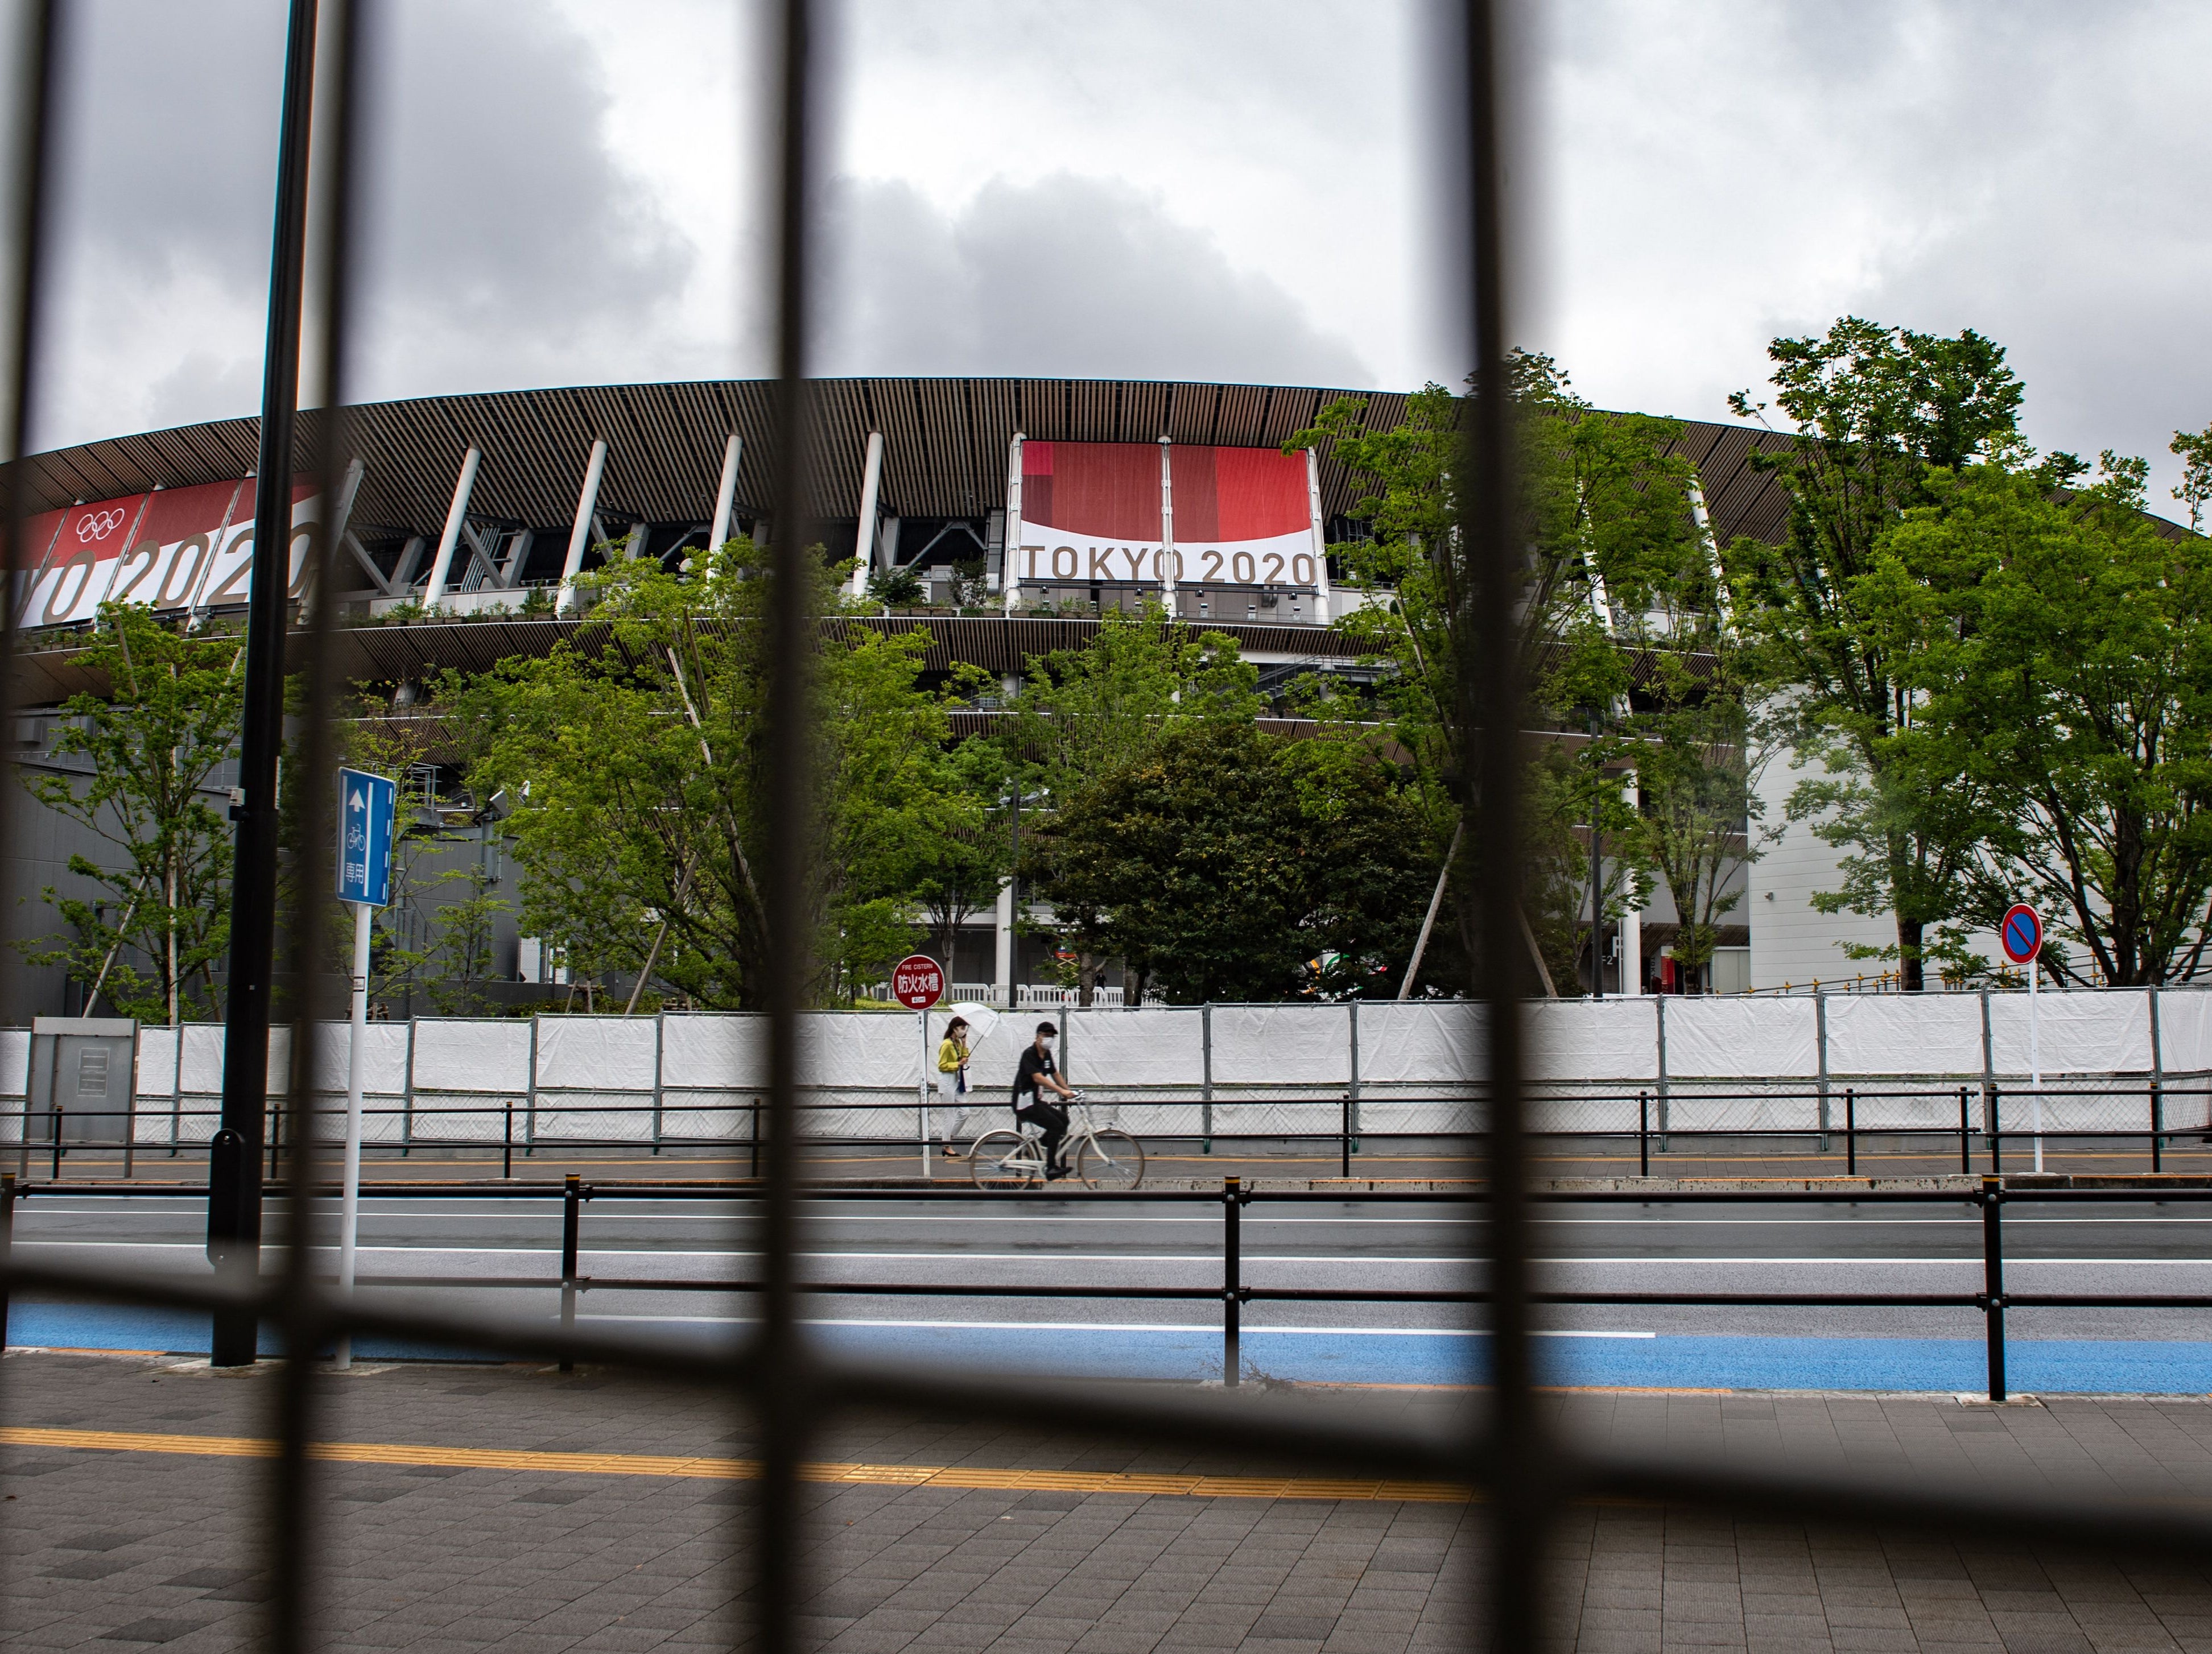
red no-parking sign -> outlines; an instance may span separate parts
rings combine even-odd
[[[890,985],[893,997],[904,1007],[920,1011],[927,1009],[943,998],[945,985],[944,972],[937,961],[928,956],[916,954],[902,959],[892,970]]]
[[[2043,938],[2043,927],[2039,912],[2030,905],[2020,903],[2008,909],[2000,922],[2000,942],[2008,960],[2018,966],[2030,963],[2038,957]]]

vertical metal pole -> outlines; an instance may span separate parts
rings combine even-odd
[[[1662,1153],[1668,1148],[1667,1134],[1668,1129],[1670,1092],[1665,1023],[1668,998],[1663,992],[1655,996],[1656,1077],[1658,1127]]]
[[[0,359],[10,365],[0,410],[0,721],[8,718],[14,703],[19,613],[16,581],[33,564],[33,552],[24,542],[27,470],[21,463],[40,348],[45,243],[43,237],[50,159],[48,117],[55,60],[52,0],[31,0],[15,12],[20,26],[15,79],[9,87],[7,155],[15,163],[4,196],[11,208],[0,243],[13,302],[0,322]],[[19,1173],[27,1182],[33,1106],[27,1072],[19,1151]],[[0,865],[11,865],[13,811],[0,812]],[[12,791],[12,742],[0,754],[0,786]]]
[[[512,1160],[514,1143],[514,1102],[508,1099],[504,1105],[502,1159],[502,1179],[512,1179]]]
[[[1212,1150],[1213,1124],[1213,1094],[1212,1003],[1208,1002],[1201,1007],[1201,1046],[1202,1051],[1201,1118],[1202,1154],[1210,1154]]]
[[[1462,803],[1479,799],[1480,875],[1464,925],[1488,1060],[1490,1173],[1486,1231],[1492,1299],[1491,1389],[1486,1420],[1492,1506],[1488,1524],[1492,1621],[1484,1641],[1500,1651],[1534,1648],[1543,1638],[1552,1480],[1547,1460],[1547,1421],[1535,1403],[1530,1292],[1531,1219],[1516,962],[1521,942],[1522,650],[1516,635],[1522,547],[1512,466],[1515,445],[1506,376],[1508,328],[1497,43],[1489,0],[1466,0],[1464,17],[1472,367],[1468,463],[1460,468],[1459,536],[1445,569],[1455,633],[1454,712],[1474,750]]]
[[[1829,1151],[1831,1084],[1830,1080],[1826,996],[1816,987],[1814,994],[1816,1027],[1817,1089],[1819,1152],[1823,1154]]]
[[[925,1009],[917,1013],[921,1035],[921,1076],[918,1088],[918,1117],[921,1158],[921,1175],[926,1181],[933,1177],[930,1137],[928,1094],[932,1068],[928,1032],[928,1011]]]
[[[536,1112],[538,1088],[538,1057],[541,1015],[534,1012],[531,1017],[528,1070],[526,1080],[525,1137],[526,1159],[534,1156]]]
[[[1348,1090],[1340,1101],[1340,1177],[1348,1179],[1350,1174],[1349,1161],[1351,1154],[1352,1102]]]
[[[580,1217],[580,1175],[571,1172],[564,1178],[561,1268],[561,1321],[564,1338],[574,1332]],[[564,1343],[558,1369],[565,1373],[574,1370],[573,1354]]]
[[[1845,1126],[1847,1170],[1847,1176],[1856,1176],[1856,1131],[1855,1088],[1847,1088],[1845,1094]]]
[[[1241,1378],[1241,1208],[1243,1198],[1240,1177],[1231,1175],[1224,1178],[1222,1198],[1224,1209],[1224,1384],[1228,1387],[1237,1387]]]
[[[765,1654],[791,1654],[799,1643],[797,1606],[807,1595],[802,1575],[811,1540],[805,1532],[799,1479],[814,1423],[817,1395],[798,1318],[799,1020],[811,924],[809,899],[813,785],[809,672],[816,642],[811,606],[811,463],[807,373],[810,202],[814,180],[810,104],[811,9],[808,0],[783,0],[781,10],[777,217],[775,439],[773,446],[772,533],[766,614],[768,675],[761,744],[766,800],[763,888],[769,980],[768,1131],[763,1183],[757,1195],[762,1264],[750,1429],[761,1443],[749,1538],[752,1644]]]
[[[1967,1087],[1962,1086],[1959,1088],[1959,1140],[1961,1174],[1971,1174],[1970,1116]]]
[[[1982,1187],[1988,1387],[1989,1399],[1995,1403],[2007,1399],[2003,1317],[2004,1312],[2001,1207],[2003,1192],[2000,1177],[1984,1176]]]
[[[1638,1134],[1639,1154],[1639,1176],[1648,1178],[1650,1173],[1649,1091],[1640,1089],[1638,1094]]]
[[[51,1111],[52,1133],[51,1156],[51,1181],[59,1181],[62,1172],[62,1161],[64,1154],[64,1112],[58,1105]],[[258,1156],[255,1156],[255,1168],[258,1172]]]
[[[2039,1051],[2039,983],[2040,970],[2039,947],[2036,957],[2029,960],[2029,1038],[2033,1114],[2034,1170],[2039,1174],[2045,1170],[2044,1107]]]
[[[276,783],[283,734],[295,429],[298,383],[316,0],[291,0],[282,102],[243,685],[244,713],[237,777],[244,803],[232,807],[235,832],[222,1122],[239,1137],[217,1152],[238,1154],[240,1163],[210,1183],[230,1197],[228,1208],[218,1210],[211,1192],[207,1227],[207,1250],[219,1273],[242,1282],[258,1275],[263,1207],[259,1155],[266,1110],[280,828]],[[232,1310],[216,1315],[210,1361],[219,1366],[249,1365],[255,1360],[258,1332],[252,1314]]]
[[[408,1021],[404,1057],[402,1132],[402,1157],[406,1159],[412,1151],[416,1085],[414,1068],[418,1019],[410,1012]]]
[[[133,1051],[125,1100],[123,1165],[123,1177],[126,1182],[133,1178],[135,1142],[137,1088],[137,1036],[134,1029]]]
[[[293,1141],[285,1254],[275,1286],[285,1354],[272,1408],[280,1458],[267,1512],[267,1548],[274,1579],[267,1639],[277,1654],[297,1654],[310,1645],[311,1577],[321,1549],[323,1503],[317,1499],[309,1455],[319,1351],[344,1307],[328,1298],[315,1278],[321,1231],[313,1088],[319,1039],[336,1008],[326,1003],[325,953],[337,791],[331,718],[337,686],[332,639],[341,501],[348,498],[342,467],[352,141],[355,129],[357,11],[351,0],[325,0],[311,48],[322,138],[315,146],[317,349],[306,379],[320,409],[307,428],[307,465],[324,504],[321,531],[308,536],[300,587],[304,597],[295,679],[304,690],[304,715],[296,748],[294,876],[301,898],[288,925],[288,972],[295,1006],[288,1071],[277,1090]],[[263,602],[264,580],[273,583],[274,640],[283,643],[289,606],[290,464],[283,449],[284,463],[262,466],[257,499],[283,526],[274,548],[257,523],[253,602]],[[293,14],[315,29],[318,12],[310,0]],[[272,662],[280,692],[286,682],[282,658]]]
[[[345,1130],[340,1225],[339,1291],[342,1298],[350,1299],[355,1283],[359,1211],[368,992],[372,934],[372,910],[367,903],[356,903]],[[342,1369],[350,1366],[350,1337],[342,1333],[337,1348],[336,1365]],[[307,1196],[304,1190],[295,1190],[295,1211],[303,1210]]]
[[[2146,991],[2152,1069],[2152,1169],[2155,1172],[2162,1169],[2162,1115],[2163,1082],[2162,1040],[2158,989],[2154,986]]]
[[[1361,1094],[1358,1014],[1359,1001],[1356,997],[1347,1002],[1349,1028],[1349,1127],[1351,1134],[1350,1153],[1359,1153],[1358,1136],[1360,1128],[1359,1106]]]
[[[1994,1112],[1996,1106],[1996,1083],[1994,1069],[1994,1046],[1990,991],[1985,986],[1979,992],[1983,1060],[1984,1124],[1985,1136],[1994,1131]]]
[[[663,1019],[665,1013],[656,1012],[654,1017],[654,1045],[652,1116],[652,1153],[655,1157],[660,1154],[664,1129],[664,1099],[663,1060],[665,1027]]]
[[[1992,1084],[1987,1091],[1984,1121],[1992,1174],[2002,1174],[2001,1148],[2002,1145],[2001,1096],[1999,1088]]]
[[[12,1254],[12,1227],[17,1193],[17,1179],[13,1173],[0,1174],[0,1353],[8,1348],[9,1294],[7,1270]]]

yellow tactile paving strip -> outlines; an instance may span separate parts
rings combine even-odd
[[[801,1473],[811,1482],[1194,1497],[1465,1503],[1472,1495],[1466,1487],[1401,1481],[1097,1472],[852,1463],[808,1464]],[[372,1443],[315,1443],[309,1456],[323,1462],[732,1481],[750,1479],[759,1472],[753,1461],[710,1457],[587,1453]],[[278,1444],[264,1439],[19,1427],[0,1428],[0,1445],[98,1451],[255,1458],[276,1457]]]

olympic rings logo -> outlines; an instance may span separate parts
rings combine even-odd
[[[75,531],[81,542],[88,544],[104,539],[124,524],[129,514],[119,506],[81,517]]]

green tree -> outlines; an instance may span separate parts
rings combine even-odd
[[[1928,644],[1910,663],[1917,725],[1952,752],[1996,807],[1985,853],[1975,865],[1969,917],[1990,925],[2020,894],[2038,903],[2060,943],[2045,956],[2062,978],[2150,985],[2197,975],[2212,930],[2212,575],[2200,541],[2165,538],[2142,511],[2146,464],[2106,453],[2100,482],[2059,500],[2038,476],[1990,464],[1930,478],[1931,503],[1914,509],[1884,543],[1889,581],[1868,583],[1868,604],[1942,606],[1942,625],[1906,624]]]
[[[1176,1002],[1270,1001],[1301,995],[1395,989],[1378,966],[1403,967],[1434,865],[1423,856],[1415,827],[1419,809],[1391,769],[1351,746],[1284,741],[1243,720],[1192,723],[1170,730],[1155,748],[1091,782],[1024,845],[1024,878],[1065,913],[1080,915],[1079,944],[1098,955],[1122,960],[1137,997],[1153,985]]]
[[[671,573],[647,561],[617,563],[601,573],[602,597],[575,638],[540,660],[513,660],[451,692],[480,794],[501,787],[523,802],[507,822],[520,873],[524,926],[566,949],[575,970],[651,973],[704,1006],[759,1009],[770,968],[757,875],[766,830],[760,719],[767,693],[766,567],[740,538],[686,573]],[[915,843],[946,821],[945,705],[916,687],[926,635],[890,636],[839,623],[836,570],[814,562],[808,601],[823,618],[812,669],[812,882],[806,892],[815,950],[808,996],[817,1003],[848,1003],[913,944],[912,903],[902,882]]]
[[[106,603],[79,660],[85,669],[106,682],[106,696],[83,690],[70,698],[52,748],[57,756],[87,760],[87,773],[33,772],[23,779],[33,798],[113,846],[112,865],[73,852],[69,870],[101,892],[93,899],[64,895],[50,886],[42,897],[75,934],[27,939],[20,945],[34,964],[63,966],[75,980],[101,985],[101,994],[124,1015],[173,1025],[188,1017],[218,1017],[224,997],[216,973],[228,950],[232,844],[211,779],[236,754],[242,706],[241,641],[234,635],[187,633],[140,605]]]
[[[1613,917],[1641,897],[1644,878],[1619,772],[1635,755],[1626,719],[1634,651],[1667,646],[1684,617],[1714,608],[1718,595],[1687,499],[1694,472],[1672,446],[1683,430],[1678,421],[1599,412],[1582,399],[1551,357],[1516,351],[1510,364],[1516,435],[1517,513],[1528,549],[1516,643],[1529,716],[1556,729],[1598,731],[1571,754],[1557,746],[1532,758],[1523,786],[1524,915],[1553,979],[1574,972],[1577,913],[1587,889],[1584,830],[1594,821],[1619,851],[1602,901]],[[1377,692],[1393,738],[1413,757],[1418,785],[1428,803],[1431,856],[1440,860],[1452,835],[1457,778],[1471,775],[1480,730],[1462,726],[1455,695],[1462,631],[1469,611],[1457,544],[1462,403],[1433,383],[1409,399],[1402,421],[1387,430],[1368,427],[1364,398],[1340,398],[1285,445],[1325,447],[1366,491],[1352,509],[1366,533],[1330,550],[1346,568],[1347,590],[1373,593],[1336,623],[1395,669]],[[1464,839],[1455,888],[1470,891],[1480,834]]]
[[[1235,640],[1225,633],[1194,631],[1153,606],[1139,615],[1109,611],[1088,646],[1032,659],[1012,706],[1002,743],[1012,766],[1047,788],[1062,791],[1129,764],[1154,749],[1170,729],[1190,722],[1245,723],[1261,712],[1255,669],[1242,660]]]
[[[1109,611],[1088,646],[1033,658],[996,744],[1003,757],[1008,810],[1016,788],[1025,800],[1024,835],[1045,831],[1096,779],[1127,769],[1158,751],[1170,732],[1190,726],[1245,726],[1264,709],[1256,690],[1257,674],[1227,633],[1195,630],[1170,619],[1152,604],[1139,615]],[[1063,887],[1048,930],[1061,949],[1072,955],[1071,974],[1083,1005],[1091,1005],[1108,960],[1115,955],[1106,913],[1084,905],[1083,886]],[[1011,843],[1012,824],[1002,816],[999,824]]]
[[[2212,423],[2201,433],[2175,432],[2169,450],[2185,461],[2182,486],[2172,491],[2172,497],[2187,506],[2191,532],[2202,531],[2207,501],[2212,501]]]
[[[1993,826],[1992,804],[1948,742],[1924,736],[1915,713],[1914,661],[1925,645],[1926,606],[1874,601],[1865,579],[1875,573],[1883,539],[1911,510],[1942,508],[1930,476],[1978,462],[2020,468],[2031,457],[2016,429],[2022,389],[1997,345],[1969,330],[1948,339],[1845,317],[1821,337],[1777,338],[1769,346],[1775,407],[1791,424],[1796,440],[1752,457],[1789,492],[1791,514],[1780,545],[1740,538],[1729,551],[1729,572],[1740,622],[1763,648],[1771,712],[1784,724],[1798,763],[1817,771],[1793,791],[1787,813],[1843,853],[1841,885],[1815,898],[1823,911],[1895,915],[1896,942],[1873,953],[1897,960],[1904,988],[1919,990],[1936,932],[1954,936],[1981,842]],[[2038,473],[2046,483],[2069,479],[2080,463],[2058,454]],[[1739,417],[1765,417],[1747,391],[1730,398]],[[1913,578],[1899,565],[1881,579]]]
[[[957,745],[945,759],[939,785],[943,808],[931,831],[915,839],[901,882],[926,916],[933,942],[949,973],[955,936],[968,919],[994,905],[1012,864],[1011,838],[1000,809],[1010,780],[1005,751],[994,742],[972,738]]]

